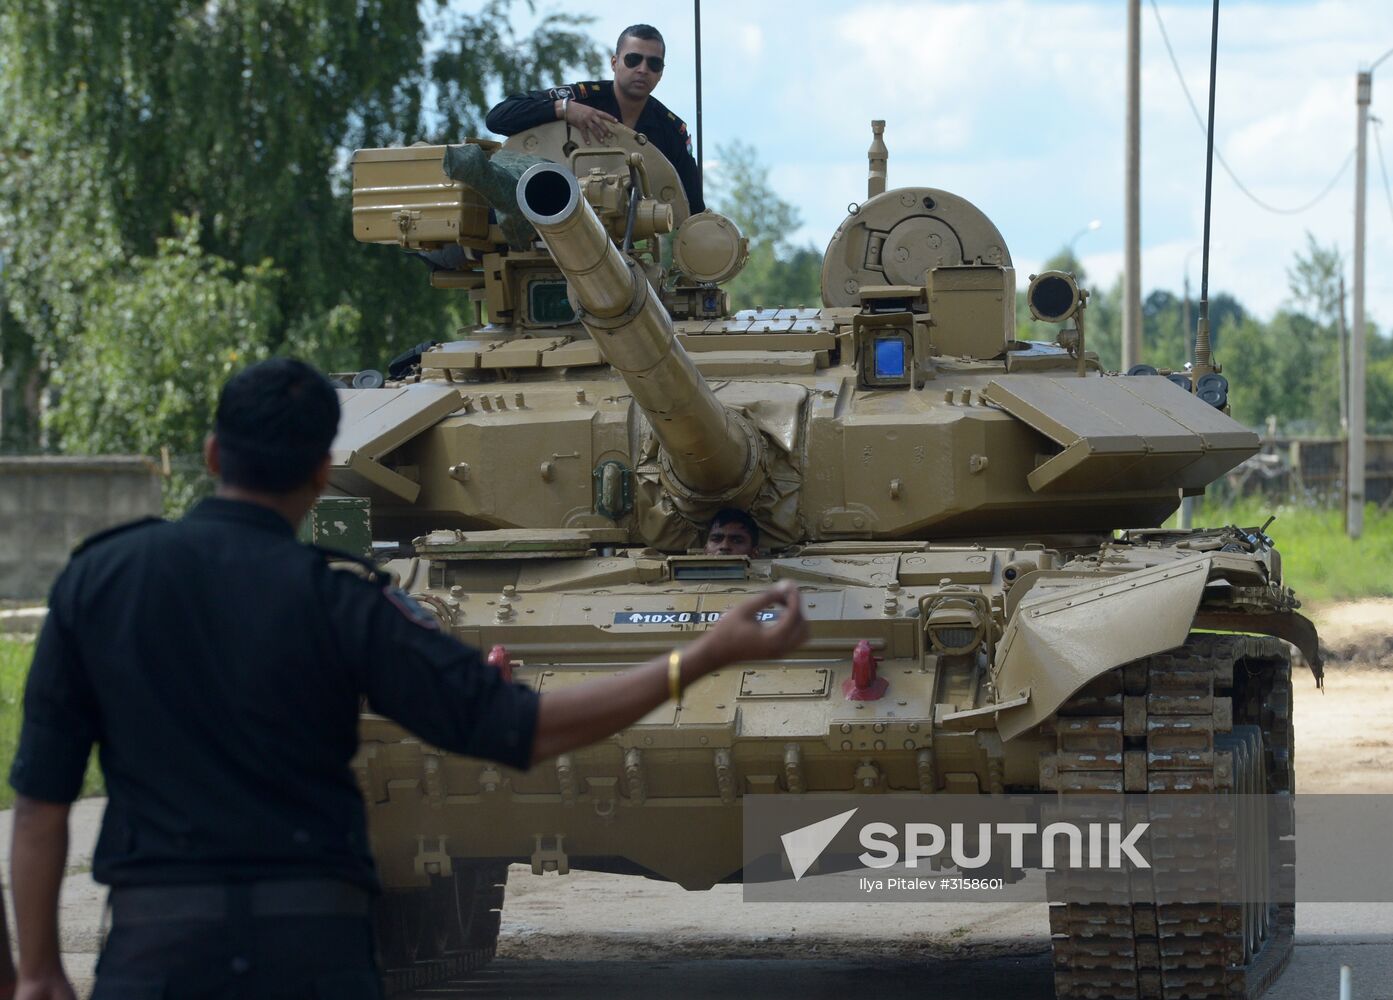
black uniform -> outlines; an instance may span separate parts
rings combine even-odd
[[[596,108],[622,120],[622,116],[613,92],[613,81],[588,81],[571,85],[510,96],[493,108],[485,119],[487,127],[498,134],[510,136],[545,123],[556,121],[555,101],[569,97],[572,102]],[[691,139],[686,124],[657,99],[649,96],[635,126],[635,131],[642,133],[674,166],[682,182],[692,214],[705,210],[701,175],[692,154]]]
[[[181,972],[164,982],[172,997],[201,995],[200,989],[243,989],[228,996],[269,997],[293,972],[341,996],[376,995],[365,899],[378,886],[367,839],[365,809],[348,764],[356,749],[360,699],[440,748],[524,768],[530,763],[538,696],[528,688],[506,682],[473,651],[442,632],[432,617],[384,581],[329,567],[324,551],[297,543],[290,523],[267,507],[213,497],[178,522],[149,521],[99,536],[81,548],[55,584],[25,693],[25,717],[10,782],[19,793],[38,800],[69,803],[78,794],[92,743],[99,745],[109,801],[94,859],[94,878],[113,887],[114,930],[102,958],[97,996],[122,996],[123,976],[154,976],[171,953],[180,952]],[[195,919],[161,923],[157,918],[173,906]]]

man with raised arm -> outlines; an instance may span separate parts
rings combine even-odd
[[[93,745],[98,746],[109,799],[93,864],[93,878],[111,886],[112,927],[101,955],[95,997],[379,998],[368,906],[378,884],[368,844],[365,807],[349,766],[357,747],[360,703],[398,722],[436,747],[522,769],[625,728],[699,678],[731,662],[781,657],[805,641],[808,629],[793,586],[772,589],[744,601],[692,642],[637,668],[544,694],[506,680],[370,564],[344,570],[342,556],[299,543],[294,531],[326,486],[340,407],[325,377],[297,360],[275,359],[246,368],[224,386],[204,455],[218,490],[177,523],[152,519],[109,531],[84,542],[55,584],[25,692],[23,726],[11,776],[16,800],[11,870],[19,943],[19,996],[23,1000],[72,1000],[59,952],[58,900],[67,851],[68,819]],[[783,610],[776,622],[761,626],[756,613],[772,603]]]

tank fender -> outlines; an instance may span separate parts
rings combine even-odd
[[[1182,645],[1191,630],[1212,566],[1212,556],[1200,555],[1187,559],[1065,588],[1036,588],[1023,598],[1006,626],[994,658],[993,670],[996,692],[1031,691],[1027,703],[1001,711],[998,717],[998,731],[1004,740],[1012,739],[1053,715],[1068,698],[1097,676],[1117,666]]]

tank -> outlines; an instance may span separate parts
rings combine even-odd
[[[724,289],[747,255],[738,227],[713,211],[691,215],[673,167],[640,136],[620,126],[608,143],[576,147],[560,122],[496,143],[361,150],[354,156],[354,235],[421,255],[424,280],[461,300],[470,322],[399,356],[385,370],[341,374],[343,413],[321,532],[385,563],[408,592],[496,669],[544,693],[645,661],[692,637],[745,595],[786,579],[800,585],[813,637],[791,660],[725,668],[614,737],[522,772],[441,752],[367,713],[356,763],[385,889],[376,920],[389,990],[476,968],[494,954],[508,864],[529,864],[533,874],[588,869],[668,880],[694,891],[742,878],[742,812],[749,796],[1091,794],[1293,791],[1292,659],[1302,655],[1320,682],[1315,632],[1283,580],[1280,556],[1262,529],[1162,530],[1176,506],[1258,450],[1259,438],[1227,415],[1226,380],[1203,356],[1190,370],[1107,373],[1086,344],[1087,291],[1061,271],[1030,276],[1025,297],[1041,339],[1017,340],[1017,279],[1005,239],[983,211],[963,197],[932,187],[886,188],[888,149],[875,122],[866,195],[829,239],[819,303],[731,312]],[[1051,881],[1050,924],[1059,997],[1257,996],[1291,953],[1293,837],[1285,835],[1256,861],[1264,902],[1246,906],[1231,887],[1169,902],[1074,903]],[[700,543],[712,514],[731,506],[749,512],[761,530],[754,556],[706,555]]]

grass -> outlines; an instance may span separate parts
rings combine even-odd
[[[24,686],[34,649],[33,641],[0,637],[0,808],[8,808],[13,805],[14,793],[8,782],[8,776],[17,745],[21,721]],[[104,787],[94,755],[89,764],[81,795],[85,797],[104,794]]]
[[[1393,595],[1393,511],[1380,510],[1372,504],[1366,505],[1362,538],[1356,541],[1346,536],[1342,510],[1282,504],[1252,498],[1228,503],[1205,502],[1195,509],[1194,527],[1207,527],[1234,524],[1244,527],[1260,526],[1271,514],[1277,517],[1267,531],[1281,555],[1284,579],[1305,605]]]

